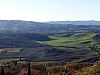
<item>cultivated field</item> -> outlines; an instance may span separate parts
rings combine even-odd
[[[39,43],[46,44],[54,46],[70,46],[83,47],[95,46],[100,47],[100,43],[97,42],[92,38],[98,34],[96,33],[72,33],[64,34],[66,33],[62,34],[55,34],[48,36],[53,39],[49,41],[39,41]]]

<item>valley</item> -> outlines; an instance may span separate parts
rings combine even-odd
[[[56,61],[60,62],[68,61],[69,58],[71,62],[76,61],[81,61],[85,59],[91,58],[97,56],[98,56],[100,45],[100,32],[99,34],[100,29],[100,25],[73,25],[72,26],[71,22],[68,24],[61,23],[57,22],[60,24],[45,23],[35,22],[30,21],[12,20],[0,20],[0,57],[6,59],[7,57],[12,58],[12,57],[17,58],[22,57],[27,59],[25,60],[36,61],[46,61],[44,62],[51,61],[56,62]],[[97,47],[97,51],[93,50],[91,50],[91,47]],[[83,21],[83,23],[88,23],[88,21],[86,22]],[[92,24],[92,22],[90,23]],[[97,21],[96,23],[98,23]]]
[[[79,65],[84,65],[84,67],[92,64],[93,67],[94,61],[96,64],[96,61],[100,60],[100,25],[82,25],[64,24],[44,23],[28,21],[12,20],[0,20],[0,67],[5,67],[5,70],[7,70],[7,67],[10,67],[11,70],[14,65],[14,70],[12,71],[6,71],[7,72],[13,73],[18,75],[18,73],[25,72],[28,70],[24,71],[24,68],[28,67],[29,62],[35,71],[36,70],[35,72],[39,71],[39,74],[41,71],[41,75],[46,75],[47,73],[51,72],[52,69],[56,67],[60,69],[61,68],[65,70],[63,71],[64,70],[59,71],[64,74],[63,75],[68,73],[71,75],[73,75],[69,73],[71,69],[72,70],[68,65],[72,65],[72,67],[79,67],[77,64]],[[66,73],[65,69],[66,70],[65,66],[66,66],[70,68]],[[45,69],[42,74],[41,67],[42,64],[42,68],[46,68]],[[35,66],[39,66],[40,69],[34,68]],[[49,71],[48,68],[49,67],[51,68]],[[82,69],[83,67],[81,66],[81,67]],[[75,71],[77,70],[78,71],[76,68]],[[16,66],[17,64],[17,68]],[[37,75],[39,75],[38,73]],[[73,66],[74,65],[76,66]],[[2,71],[2,68],[1,69]],[[58,73],[59,75],[59,72]]]

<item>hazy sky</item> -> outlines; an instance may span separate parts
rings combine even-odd
[[[74,20],[100,20],[100,0],[0,0],[0,19],[9,20],[26,20],[42,22],[47,21],[57,21]]]

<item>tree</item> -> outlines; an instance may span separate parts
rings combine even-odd
[[[0,75],[5,75],[4,68],[1,68],[1,74]]]
[[[31,75],[30,63],[29,61],[28,64],[28,75]]]
[[[17,65],[17,61],[15,61],[15,67]]]

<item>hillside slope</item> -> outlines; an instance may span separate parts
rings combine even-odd
[[[41,46],[45,46],[34,41],[46,41],[50,40],[50,38],[44,35],[33,33],[27,33],[25,34],[0,34],[0,45],[1,49],[3,47],[32,47]]]

